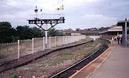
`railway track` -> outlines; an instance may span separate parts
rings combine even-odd
[[[85,58],[77,62],[71,66],[62,71],[59,72],[51,76],[50,78],[68,78],[77,71],[79,70],[93,60],[105,51],[108,47],[108,45],[101,44],[103,45],[101,45],[94,50],[93,53],[85,57],[83,57]]]
[[[0,73],[1,73],[8,70],[22,66],[27,64],[33,61],[34,60],[44,57],[59,50],[60,50],[73,47],[85,44],[93,41],[91,40],[87,41],[85,40],[80,41],[82,42],[77,42],[69,44],[63,45],[64,46],[59,46],[55,48],[49,49],[44,51],[33,53],[35,54],[30,54],[22,57],[18,59],[10,59],[3,62],[0,62]]]

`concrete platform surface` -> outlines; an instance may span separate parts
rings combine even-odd
[[[113,49],[111,54],[107,60],[92,74],[87,78],[129,78],[129,47],[125,47],[127,48],[121,46],[117,46],[117,47]]]

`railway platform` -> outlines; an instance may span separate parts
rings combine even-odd
[[[117,45],[116,48],[113,49],[111,54],[107,60],[90,76],[88,77],[91,78],[128,78],[129,76],[129,66],[128,68],[129,64],[129,59],[128,61],[129,57],[129,47],[124,47]]]
[[[90,64],[89,65],[84,67],[80,70],[78,71],[72,76],[69,78],[128,78],[129,76],[129,59],[128,61],[129,57],[129,47],[123,47],[119,45],[115,44],[114,45],[110,47],[110,50],[106,50],[108,51],[104,53],[96,59]]]

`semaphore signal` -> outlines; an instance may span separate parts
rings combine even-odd
[[[45,49],[49,48],[48,47],[48,40],[47,39],[48,35],[48,31],[52,28],[58,24],[63,23],[65,23],[65,19],[64,16],[61,15],[63,14],[57,14],[62,16],[58,17],[60,18],[46,18],[48,19],[44,18],[38,17],[38,13],[43,11],[41,10],[43,9],[38,9],[37,4],[34,10],[34,11],[36,15],[36,17],[32,19],[29,19],[28,22],[30,24],[34,24],[40,28],[44,31],[45,31]],[[57,8],[58,11],[64,10],[64,7],[63,2],[60,7]],[[47,26],[47,27],[44,28],[44,26]],[[48,26],[49,24],[50,26],[49,28]],[[53,14],[53,16],[54,16],[54,15]]]

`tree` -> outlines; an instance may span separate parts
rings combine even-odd
[[[19,38],[20,39],[30,39],[36,37],[42,37],[43,36],[43,32],[38,28],[35,27],[31,28],[28,26],[17,26],[16,31],[17,29],[17,35]]]
[[[53,29],[55,28],[53,28],[49,30],[48,33],[49,36],[63,36],[64,35],[63,32],[58,32],[60,31]]]
[[[31,28],[33,33],[33,37],[43,37],[45,33],[43,33],[45,32],[36,27],[32,27],[34,28]]]
[[[43,37],[44,35],[44,31],[40,30],[39,28],[35,27],[30,28],[30,27],[25,25],[23,26],[18,26],[15,28],[13,28],[9,22],[0,22],[0,43],[4,43],[17,41],[19,39],[30,39],[36,37]],[[50,29],[49,33],[48,31],[49,36],[62,36],[63,34],[63,32],[60,32],[56,30],[53,28],[54,29]]]
[[[11,28],[12,28],[10,23],[8,22],[0,22],[0,36],[5,36],[11,34],[9,32]]]
[[[76,31],[80,31],[82,29],[78,28],[77,27]]]
[[[30,30],[29,26],[17,26],[16,31],[17,29],[17,35],[19,39],[30,39],[34,36],[31,35],[33,35],[31,29]]]
[[[14,36],[13,33],[15,33],[15,28],[14,30],[9,22],[0,22],[0,43],[11,42],[14,40]]]

